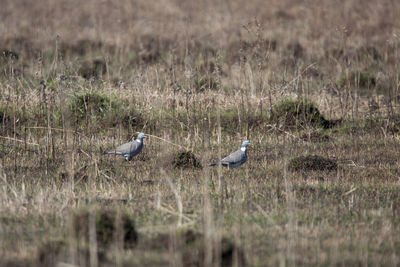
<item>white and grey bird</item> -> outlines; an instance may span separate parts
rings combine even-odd
[[[250,141],[248,140],[247,140],[242,143],[242,144],[240,149],[232,153],[228,156],[217,162],[209,165],[210,166],[214,166],[221,165],[226,167],[235,168],[240,166],[247,161],[247,146],[250,145]]]
[[[104,152],[104,154],[111,155],[122,155],[127,161],[131,161],[133,157],[140,153],[142,151],[143,147],[143,139],[147,136],[143,133],[139,133],[136,140],[123,144],[119,146],[114,150],[106,152]]]

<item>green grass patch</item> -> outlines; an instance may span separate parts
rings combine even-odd
[[[101,117],[105,117],[109,112],[115,111],[119,111],[122,107],[122,103],[116,99],[112,99],[112,97],[92,92],[93,93],[76,94],[72,100],[70,107],[72,111],[76,118],[81,119],[85,118],[87,116]]]
[[[87,93],[75,94],[71,100],[69,107],[75,121],[79,125],[83,127],[87,127],[87,122],[94,126],[98,125],[100,127],[114,127],[121,123],[124,128],[132,127],[133,128],[138,128],[143,127],[145,120],[144,116],[137,109],[134,104],[123,101],[114,95],[107,95],[94,92],[89,92]]]

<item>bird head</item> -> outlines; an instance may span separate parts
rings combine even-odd
[[[141,141],[145,138],[146,138],[146,135],[143,133],[139,133],[139,136],[138,134],[137,139]]]
[[[249,140],[245,140],[242,144],[241,147],[244,148],[246,148],[249,144],[250,146],[250,141]]]

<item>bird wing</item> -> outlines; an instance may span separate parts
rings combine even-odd
[[[126,143],[119,146],[115,149],[116,153],[119,154],[131,154],[138,148],[139,144],[137,141],[131,141],[133,142]]]
[[[232,153],[228,156],[222,159],[221,162],[223,164],[232,164],[240,162],[243,158],[244,152],[239,149],[239,150],[236,151]]]

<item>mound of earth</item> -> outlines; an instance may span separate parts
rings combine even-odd
[[[172,164],[173,164],[174,168],[180,168],[184,169],[191,168],[202,168],[202,166],[200,162],[197,158],[192,152],[188,151],[182,151],[180,152],[179,152],[174,156]]]
[[[296,157],[290,160],[288,167],[290,171],[334,171],[338,169],[337,163],[333,160],[316,155],[308,155],[306,156],[302,156]]]

